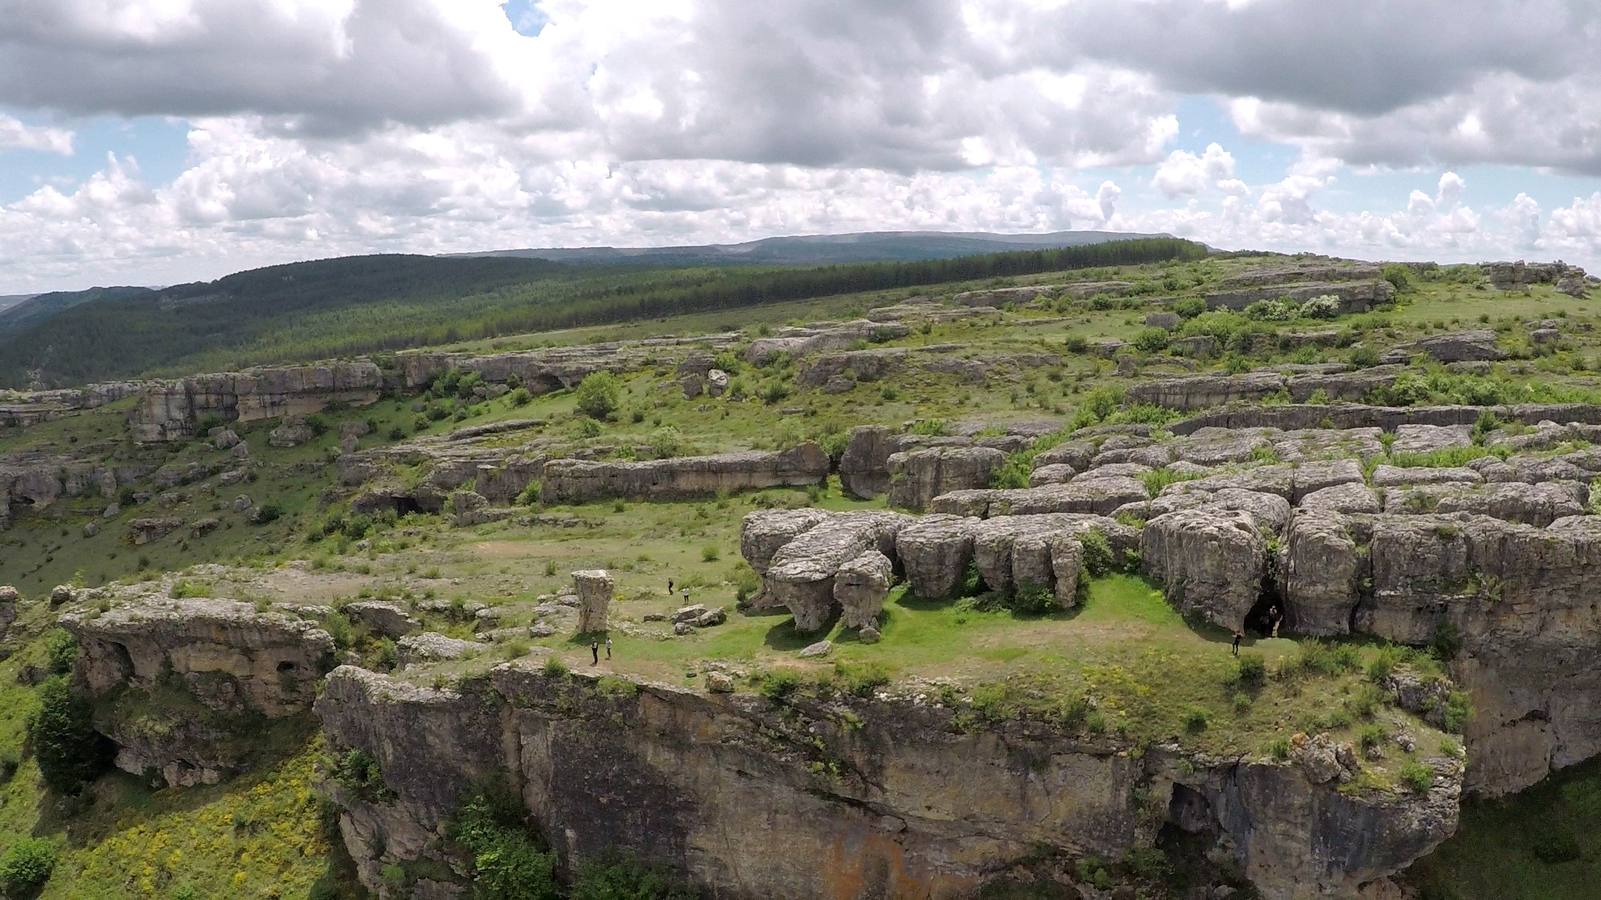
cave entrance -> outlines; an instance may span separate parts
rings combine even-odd
[[[525,379],[523,385],[531,394],[538,395],[552,393],[568,387],[561,380],[552,374],[540,373],[531,376]]]
[[[1244,625],[1245,632],[1249,635],[1264,638],[1272,636],[1275,623],[1279,625],[1280,635],[1284,633],[1288,617],[1288,611],[1282,599],[1272,591],[1264,591],[1256,603],[1247,615]]]

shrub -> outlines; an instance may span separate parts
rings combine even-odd
[[[394,798],[395,794],[384,782],[378,760],[364,750],[352,749],[334,763],[330,773],[331,778],[363,799],[369,802],[382,802]]]
[[[275,503],[267,503],[258,507],[256,512],[252,518],[253,522],[258,525],[264,525],[275,521],[281,517],[283,513],[282,507]]]
[[[1334,295],[1320,295],[1305,302],[1298,311],[1301,316],[1318,319],[1333,319],[1339,315],[1341,304],[1340,299]]]
[[[511,404],[518,407],[526,405],[532,400],[532,396],[526,388],[520,387],[509,393],[508,398]]]
[[[759,691],[770,700],[779,701],[786,699],[795,693],[801,685],[801,679],[796,673],[786,670],[776,670],[764,673],[761,677]]]
[[[1264,657],[1258,653],[1243,653],[1237,661],[1237,680],[1242,686],[1257,687],[1264,683],[1266,676],[1266,665]]]
[[[513,794],[503,791],[478,793],[465,803],[449,827],[449,838],[472,853],[474,896],[483,900],[556,900],[561,896],[555,877],[555,856],[541,849],[523,823],[520,805]]]
[[[1184,718],[1184,725],[1186,730],[1192,733],[1198,733],[1205,730],[1209,723],[1209,717],[1206,711],[1195,706],[1186,711]]]
[[[1168,346],[1170,336],[1166,330],[1158,327],[1144,328],[1136,335],[1133,341],[1135,348],[1144,353],[1157,353],[1164,349]]]
[[[1391,284],[1398,293],[1408,290],[1411,285],[1411,270],[1405,266],[1397,263],[1393,263],[1384,266],[1381,271],[1383,278]]]
[[[1459,631],[1453,623],[1443,620],[1437,627],[1430,643],[1430,653],[1442,662],[1448,662],[1454,659],[1462,649],[1463,641]]]
[[[1402,783],[1411,790],[1418,793],[1426,792],[1433,785],[1434,771],[1427,766],[1415,761],[1408,761],[1401,766],[1399,776]]]
[[[1019,585],[1008,600],[1008,606],[1016,612],[1028,615],[1043,615],[1059,608],[1053,591],[1049,587],[1035,584]]]
[[[908,430],[909,434],[928,436],[942,436],[948,434],[949,428],[948,423],[942,419],[920,419],[912,424]]]
[[[28,721],[28,732],[42,776],[48,786],[64,794],[75,795],[109,765],[112,754],[110,742],[93,729],[91,705],[72,692],[64,676],[56,676],[43,683],[39,690],[39,705]]]
[[[576,406],[579,411],[592,419],[601,420],[610,417],[619,406],[622,386],[617,376],[609,372],[595,372],[585,377],[579,385],[575,393]]]
[[[720,557],[720,553],[717,547],[711,545],[707,545],[701,549],[701,557],[703,561],[709,563],[717,561]]]
[[[1173,306],[1173,311],[1184,319],[1192,319],[1207,311],[1206,303],[1203,299],[1195,297],[1179,299]]]
[[[543,675],[548,678],[564,678],[568,675],[569,671],[567,666],[563,660],[556,656],[552,656],[547,658],[542,668]]]
[[[0,858],[0,893],[7,897],[26,897],[41,888],[50,877],[57,862],[57,852],[53,843],[40,838],[24,837],[16,840]]]
[[[1287,298],[1276,298],[1278,299],[1260,300],[1252,303],[1244,309],[1243,313],[1246,318],[1252,320],[1278,322],[1289,321],[1295,318],[1299,311],[1299,307],[1292,301]]]
[[[1115,567],[1115,559],[1113,551],[1105,534],[1097,529],[1089,529],[1081,534],[1079,538],[1083,551],[1084,566],[1090,577],[1099,577],[1110,573]]]
[[[613,857],[607,859],[587,862],[580,866],[569,895],[569,900],[691,900],[699,896],[697,892],[676,882],[670,875],[661,870],[649,868],[629,858]]]
[[[43,642],[48,671],[54,675],[65,675],[71,671],[77,656],[78,646],[71,634],[62,628],[52,628],[44,637]]]

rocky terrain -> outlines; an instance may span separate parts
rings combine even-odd
[[[0,408],[1,675],[21,707],[78,702],[80,746],[148,791],[229,791],[295,760],[315,760],[343,890],[393,897],[467,897],[485,873],[459,824],[492,783],[512,799],[522,837],[567,884],[620,857],[718,897],[966,897],[1023,884],[1078,896],[1397,896],[1479,802],[1517,796],[1601,754],[1601,623],[1586,577],[1601,566],[1601,402],[1587,353],[1601,343],[1591,281],[1566,264],[1395,267],[1317,258],[1239,258],[870,295],[801,323],[572,336],[572,345],[473,347],[4,397]],[[50,761],[15,718],[17,791],[60,792]],[[21,806],[6,801],[0,828],[23,828]]]

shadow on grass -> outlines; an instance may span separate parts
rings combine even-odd
[[[827,620],[823,627],[814,632],[801,632],[796,629],[792,618],[781,622],[769,629],[764,638],[764,644],[771,649],[788,651],[802,649],[825,638],[833,630],[838,618],[837,612]]]

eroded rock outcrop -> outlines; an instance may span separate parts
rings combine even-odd
[[[375,363],[362,360],[299,366],[250,369],[240,372],[197,375],[149,386],[139,407],[130,414],[129,425],[135,441],[148,442],[183,440],[194,437],[197,425],[211,418],[223,422],[249,422],[315,413],[335,402],[362,406],[376,402],[383,388],[383,374]]]
[[[1267,562],[1267,543],[1257,519],[1247,511],[1200,507],[1167,513],[1148,522],[1142,532],[1140,554],[1146,573],[1164,586],[1169,601],[1182,612],[1229,629],[1241,629],[1249,612],[1261,597]]]
[[[1006,455],[999,450],[985,447],[938,447],[897,453],[889,457],[890,483],[889,500],[892,506],[919,510],[927,507],[934,497],[949,491],[982,488],[989,484],[994,473],[1005,463]]]
[[[825,483],[830,469],[829,457],[814,443],[809,442],[783,452],[749,452],[697,457],[683,457],[641,462],[599,462],[571,459],[551,460],[545,464],[541,481],[541,499],[547,503],[583,503],[600,499],[659,500],[691,499],[738,491],[775,487],[801,487]]]
[[[583,634],[605,632],[608,627],[609,611],[614,589],[614,580],[606,570],[581,570],[571,573],[574,592],[578,599],[578,633]]]
[[[300,716],[310,711],[318,679],[333,666],[334,642],[327,632],[312,623],[283,614],[259,612],[250,604],[218,599],[177,600],[146,598],[102,612],[69,612],[60,621],[79,643],[73,684],[96,704],[95,728],[117,745],[115,765],[136,775],[156,771],[167,784],[214,783],[236,771],[251,752],[261,722]]]

